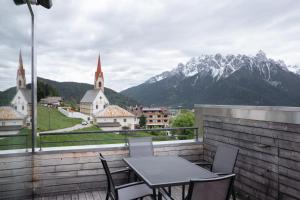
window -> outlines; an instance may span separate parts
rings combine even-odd
[[[154,116],[151,115],[148,117],[152,118]]]
[[[164,122],[168,122],[168,120],[164,120]]]
[[[98,105],[96,105],[96,109],[98,109]]]
[[[100,80],[100,82],[98,83],[99,87],[100,89],[102,85]]]
[[[153,120],[149,120],[149,122],[153,122]]]
[[[22,110],[24,110],[24,104],[22,107]]]
[[[158,115],[158,118],[162,117],[160,116],[162,115]]]
[[[19,86],[21,86],[21,80],[19,80]]]
[[[2,125],[3,126],[5,126],[5,122],[3,120]]]
[[[123,122],[126,122],[127,120],[128,119],[123,119]]]
[[[157,122],[161,122],[161,120],[157,120]]]
[[[102,96],[100,96],[100,101],[102,98]]]
[[[169,115],[164,115],[165,118],[169,117],[167,116]]]
[[[114,119],[114,122],[117,122],[117,119]]]

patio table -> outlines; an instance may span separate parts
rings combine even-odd
[[[152,156],[148,157],[132,157],[123,159],[128,166],[151,188],[152,188],[155,194],[155,188],[160,188],[167,187],[190,184],[189,183],[191,179],[201,179],[214,178],[218,176],[208,170],[198,166],[180,157],[174,156],[158,156],[160,157]]]

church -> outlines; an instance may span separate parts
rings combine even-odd
[[[104,93],[104,76],[102,70],[100,56],[100,54],[98,58],[97,68],[94,79],[94,89],[88,90],[83,97],[80,102],[80,112],[87,115],[92,117],[97,113],[103,110],[108,104],[109,106],[109,102],[107,98]]]
[[[31,102],[32,104],[31,97],[31,90],[26,88],[26,83],[25,70],[23,66],[23,63],[21,51],[20,49],[19,58],[19,64],[17,72],[16,84],[17,92],[11,102],[11,106],[17,111],[27,117],[26,118],[25,120],[27,125],[30,125],[31,117]]]

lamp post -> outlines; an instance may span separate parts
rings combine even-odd
[[[32,152],[35,152],[35,139],[36,135],[37,117],[37,80],[36,65],[35,44],[35,34],[34,30],[35,22],[34,24],[35,19],[33,10],[32,9],[31,4],[38,5],[40,5],[48,9],[52,8],[52,0],[14,0],[14,3],[17,5],[27,4],[31,17],[31,94],[32,102],[31,117],[32,137]]]

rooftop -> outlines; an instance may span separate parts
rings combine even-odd
[[[134,117],[136,116],[126,110],[116,105],[110,105],[108,106],[104,109],[105,110],[98,112],[100,113],[95,114],[95,117],[101,117],[99,118],[104,117],[102,118],[109,117]]]
[[[11,120],[20,119],[24,119],[24,116],[20,113],[11,107],[7,106],[4,106],[0,107],[0,120]]]

